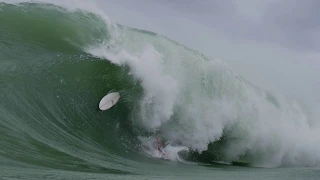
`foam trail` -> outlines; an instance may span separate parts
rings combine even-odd
[[[177,146],[167,145],[164,149],[168,158],[169,159],[173,161],[177,161],[185,163],[187,163],[187,161],[183,160],[179,155],[178,153],[182,151],[184,151],[188,152],[189,150],[189,148],[185,146]]]
[[[154,158],[165,159],[172,161],[177,161],[185,163],[187,163],[187,161],[183,160],[179,155],[178,153],[182,151],[184,151],[188,152],[189,150],[190,149],[185,146],[175,146],[168,144],[164,146],[164,148],[165,156],[162,155],[157,148],[157,142],[155,138],[153,137],[141,137],[141,136],[137,138],[140,140],[143,152],[150,156]]]

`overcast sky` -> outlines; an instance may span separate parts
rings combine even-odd
[[[246,39],[261,42],[281,44],[282,46],[299,51],[319,51],[320,23],[320,0],[228,0],[140,0],[121,0],[117,1],[111,0],[107,0],[105,4],[111,3],[132,11],[145,15],[149,18],[155,18],[154,21],[170,21],[169,16],[174,14],[178,19],[183,18],[196,22],[205,26],[222,32],[229,37],[234,38]]]

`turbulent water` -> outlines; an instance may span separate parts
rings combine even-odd
[[[279,94],[268,92],[253,85],[232,71],[222,62],[207,57],[156,33],[134,29],[113,23],[99,13],[80,10],[73,10],[51,4],[27,3],[14,4],[0,3],[0,178],[9,179],[68,179],[72,178],[85,179],[139,179],[143,178],[156,179],[211,179],[216,176],[222,179],[236,177],[245,179],[268,178],[315,178],[319,176],[320,154],[320,135],[318,126],[310,123],[307,115],[298,103]],[[121,95],[120,101],[108,111],[100,111],[97,106],[101,98],[106,94],[117,90]],[[154,144],[154,137],[161,137],[163,142],[169,144],[165,147],[169,160],[162,160]]]

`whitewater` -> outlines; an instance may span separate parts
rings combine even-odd
[[[315,178],[319,174],[320,156],[320,136],[319,121],[310,118],[310,114],[300,102],[276,91],[266,90],[253,84],[232,70],[224,61],[211,58],[205,55],[157,33],[128,27],[117,23],[108,18],[108,14],[94,2],[65,1],[1,1],[0,6],[0,84],[1,101],[0,108],[0,161],[2,177],[6,179],[31,178],[50,179],[50,173],[54,179],[77,177],[83,179],[89,178],[100,179],[107,177],[111,179],[138,179],[142,178],[159,179],[163,178],[174,179],[186,178],[197,179],[211,179],[216,176],[225,179],[235,177],[237,173],[244,173],[243,178],[256,178],[254,174],[258,173],[267,174],[261,178],[269,179],[273,173],[284,179],[288,177],[307,178],[303,176],[295,176],[296,168],[302,173],[311,173],[310,177]],[[117,91],[122,95],[119,103],[109,111],[103,113],[97,109],[98,101],[110,91]],[[170,144],[165,148],[170,158],[166,161],[160,158],[152,142],[154,137],[160,137]],[[226,174],[225,169],[230,170],[231,174]]]

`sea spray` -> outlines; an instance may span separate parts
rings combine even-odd
[[[120,26],[118,39],[98,47],[92,47],[88,52],[96,56],[105,58],[119,65],[125,64],[129,66],[132,74],[141,81],[145,92],[140,105],[140,115],[136,120],[141,122],[147,130],[152,131],[156,128],[161,129],[162,135],[174,143],[186,146],[199,153],[208,150],[208,145],[217,141],[226,136],[230,141],[225,143],[220,153],[222,159],[230,162],[239,160],[248,162],[253,165],[265,166],[300,165],[306,165],[305,156],[312,157],[317,147],[309,149],[304,144],[304,139],[309,138],[313,141],[319,141],[312,133],[317,132],[309,126],[306,116],[297,102],[287,100],[282,95],[271,92],[266,92],[248,82],[240,76],[231,71],[226,65],[217,60],[207,58],[162,36]],[[295,132],[300,132],[303,138],[296,139],[291,135]],[[319,160],[313,161],[306,161],[316,166]],[[292,149],[292,146],[300,147]]]

